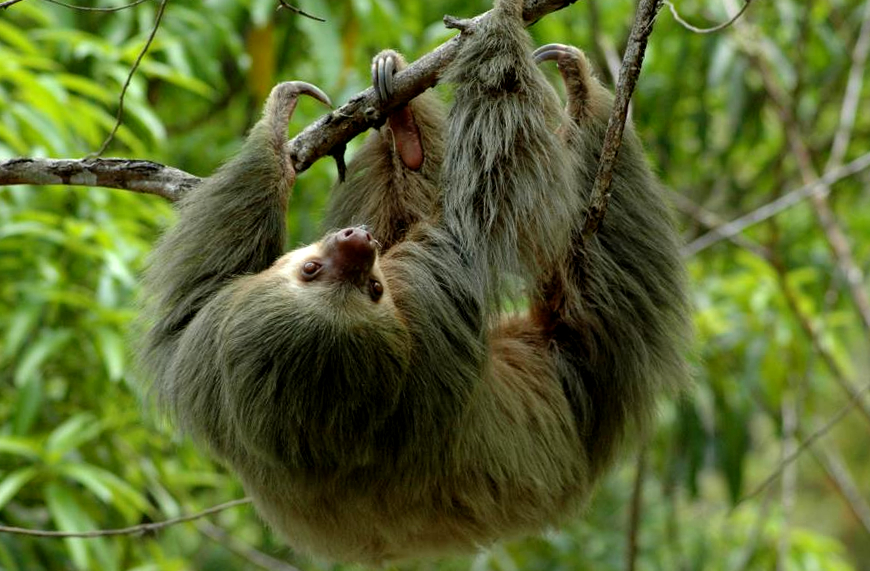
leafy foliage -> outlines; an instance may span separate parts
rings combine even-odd
[[[637,543],[639,569],[868,569],[870,522],[859,518],[870,498],[870,453],[860,437],[868,434],[868,420],[854,411],[796,462],[780,467],[794,442],[808,438],[848,402],[841,382],[866,383],[868,332],[844,272],[809,200],[742,232],[740,243],[720,242],[689,258],[697,311],[697,388],[663,411],[663,428],[641,447],[648,458],[639,533],[631,539],[628,516],[636,468],[630,460],[604,484],[586,516],[539,538],[507,543],[479,555],[405,567],[426,569],[622,569],[629,542]],[[153,197],[103,189],[45,186],[0,188],[0,524],[31,528],[76,531],[121,527],[183,515],[244,495],[234,478],[185,441],[180,441],[141,406],[129,350],[139,270],[158,232],[173,220],[170,206]],[[708,229],[699,207],[726,221],[751,211],[807,182],[794,136],[806,147],[810,170],[826,172],[867,3],[859,0],[755,2],[735,25],[713,35],[694,34],[679,25],[666,10],[659,15],[634,103],[634,120],[665,183],[673,189],[688,243]],[[169,2],[162,25],[127,90],[123,123],[107,154],[151,159],[205,175],[236,148],[274,82],[295,78],[312,81],[341,103],[368,84],[368,58],[384,47],[396,47],[413,59],[450,37],[440,22],[442,14],[473,15],[488,8],[488,2],[365,0],[299,3],[326,24],[277,10],[272,0]],[[153,1],[107,14],[25,0],[0,12],[0,156],[81,157],[98,148],[114,125],[119,93],[153,25],[159,4]],[[248,508],[234,508],[211,518],[232,540],[214,543],[196,524],[175,525],[150,537],[128,536],[57,540],[0,533],[0,569],[243,569],[251,565],[239,544],[291,559]],[[584,47],[609,82],[608,58],[617,57],[631,22],[633,2],[585,0],[538,23],[532,30],[537,42],[562,41]],[[860,270],[870,270],[870,215],[867,172],[837,181],[828,198]],[[313,239],[335,168],[323,160],[299,178],[289,221],[294,245]],[[865,84],[860,89],[844,163],[870,150],[870,91]],[[710,3],[682,0],[676,7],[691,22],[722,22],[740,6],[735,0]],[[289,131],[296,132],[322,112],[315,103],[302,101]],[[785,483],[742,501],[777,468]],[[304,569],[345,568],[300,560]]]

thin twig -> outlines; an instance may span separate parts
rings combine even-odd
[[[793,463],[789,463],[783,470],[781,494],[781,512],[782,522],[777,545],[777,552],[776,567],[777,571],[785,571],[785,565],[790,560],[788,556],[791,546],[791,527],[794,509],[797,485],[797,466]],[[782,454],[784,459],[794,452],[797,440],[796,435],[798,428],[797,398],[794,391],[787,390],[782,400],[782,429],[783,433]]]
[[[197,513],[157,522],[137,525],[123,528],[96,530],[81,532],[71,532],[38,530],[0,525],[0,533],[7,533],[21,535],[52,538],[87,538],[151,533],[178,524],[193,521],[234,507],[251,503],[251,498],[243,498],[223,503]]]
[[[839,454],[827,447],[813,446],[812,453],[825,469],[832,482],[858,521],[864,528],[866,532],[870,534],[870,507]]]
[[[7,9],[15,4],[16,4],[22,1],[23,0],[8,0],[1,3],[0,4],[0,9]]]
[[[668,198],[679,211],[691,218],[707,230],[724,227],[727,222],[718,215],[710,211],[678,192],[672,191]],[[766,261],[772,258],[771,252],[764,246],[757,243],[738,233],[730,236],[724,237],[736,245],[755,254]],[[691,254],[683,250],[681,254],[686,257]]]
[[[154,24],[145,44],[139,53],[127,76],[119,97],[119,105],[115,123],[111,131],[98,150],[90,155],[91,158],[99,156],[103,153],[114,138],[123,121],[124,105],[126,93],[134,75],[155,37],[160,25],[168,0],[162,0],[158,8]]]
[[[76,5],[65,3],[59,0],[44,0],[44,1],[71,9],[80,11],[97,12],[119,12],[139,5],[150,0],[135,0],[135,1],[125,5],[114,7],[92,7]]]
[[[818,440],[824,436],[842,420],[858,403],[863,396],[870,388],[870,382],[854,394],[846,404],[821,427],[813,433],[807,438],[795,449],[793,453],[784,458],[776,469],[752,491],[742,497],[732,506],[731,511],[735,510],[738,506],[760,494],[782,474],[785,467],[797,460],[806,449],[811,446]]]
[[[815,354],[820,357],[838,385],[851,399],[855,399],[860,394],[861,390],[846,374],[824,342],[818,326],[801,306],[797,293],[788,280],[786,270],[781,261],[773,260],[771,264],[777,276],[785,300],[791,312],[798,321],[799,325],[812,344]],[[870,406],[862,399],[857,399],[855,405],[866,421],[870,422]]]
[[[865,3],[861,27],[851,56],[852,62],[850,69],[840,115],[839,124],[832,143],[831,152],[825,170],[832,168],[841,164],[847,152],[854,126],[862,88],[867,61],[870,54],[870,0]]]
[[[322,18],[312,15],[295,6],[291,5],[284,0],[279,0],[277,10],[285,9],[294,13],[311,19],[320,22],[326,22],[326,20]]]
[[[655,18],[662,4],[662,0],[640,0],[623,59],[614,102],[603,144],[597,172],[593,186],[590,204],[587,210],[582,231],[582,237],[589,238],[596,232],[605,215],[610,195],[610,188],[613,172],[621,145],[630,100],[639,76],[649,36],[651,34]]]
[[[702,34],[709,34],[717,32],[727,28],[733,24],[741,17],[751,4],[752,0],[746,0],[742,8],[730,19],[724,23],[710,28],[699,28],[689,23],[681,17],[673,3],[668,0],[663,0],[663,3],[668,6],[674,18],[681,26],[695,33]]]
[[[768,219],[816,194],[822,194],[830,191],[831,186],[843,179],[854,175],[870,167],[870,151],[843,166],[835,168],[827,172],[818,180],[793,190],[755,210],[732,221],[722,225],[699,237],[683,247],[682,252],[684,256],[690,257],[720,241],[731,238],[741,233],[749,227]]]

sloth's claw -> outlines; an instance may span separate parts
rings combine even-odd
[[[568,45],[556,43],[551,43],[539,47],[533,53],[534,61],[539,64],[545,61],[556,61],[560,63],[579,59],[583,57],[582,51],[575,47]]]
[[[331,100],[326,93],[316,86],[310,83],[302,81],[287,81],[279,84],[274,87],[270,95],[270,99],[276,97],[285,101],[289,101],[295,99],[300,95],[307,95],[332,108]]]
[[[373,59],[371,68],[372,84],[378,95],[379,100],[383,103],[387,101],[392,97],[394,88],[393,81],[393,77],[398,69],[397,59],[398,55],[391,50],[386,50],[379,54]]]

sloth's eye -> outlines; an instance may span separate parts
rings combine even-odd
[[[305,280],[310,280],[314,279],[319,272],[323,265],[314,261],[309,261],[304,263],[302,267],[302,278]]]
[[[380,281],[374,280],[370,280],[369,288],[370,292],[371,299],[376,302],[380,299],[383,294],[384,290],[383,286]]]

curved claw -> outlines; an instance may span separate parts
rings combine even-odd
[[[580,50],[572,46],[558,43],[551,43],[539,47],[532,54],[535,62],[539,64],[544,61],[558,61],[563,56],[567,56],[573,58],[578,58],[581,54]]]
[[[280,83],[273,88],[266,102],[264,113],[267,117],[280,118],[278,122],[287,122],[294,111],[298,100],[298,96],[302,94],[307,95],[332,108],[331,99],[319,88],[312,84],[302,81],[288,81]]]
[[[376,57],[372,64],[371,72],[372,76],[372,84],[376,91],[381,102],[385,102],[389,100],[393,93],[393,75],[395,74],[397,66],[395,55],[387,54],[389,55]]]
[[[275,89],[279,89],[286,90],[288,96],[296,96],[302,94],[307,95],[332,108],[332,103],[328,95],[316,86],[310,83],[302,81],[288,81],[278,85]]]
[[[307,95],[332,108],[331,99],[318,87],[310,83],[302,81],[288,81],[280,83],[273,88],[265,104],[263,119],[258,124],[262,123],[268,134],[268,139],[273,147],[281,153],[284,149],[287,139],[287,126],[298,102],[299,95]],[[285,157],[282,163],[285,169],[285,177],[290,185],[295,178],[292,163]]]
[[[386,60],[385,67],[385,72],[383,76],[384,84],[384,90],[388,98],[392,97],[393,93],[393,78],[396,68],[396,63],[395,58],[391,57]]]

